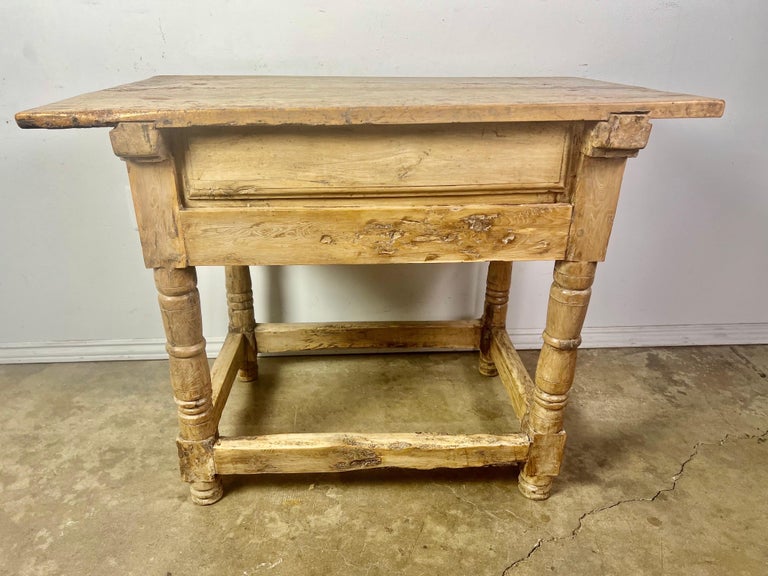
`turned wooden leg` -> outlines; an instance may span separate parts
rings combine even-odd
[[[490,355],[492,332],[493,328],[505,328],[511,278],[512,262],[492,261],[489,265],[486,285],[485,302],[480,340],[479,373],[488,376],[494,376],[498,373]]]
[[[558,474],[562,460],[565,441],[565,434],[563,430],[563,412],[574,377],[577,348],[581,342],[580,334],[588,306],[596,266],[595,262],[576,262],[560,261],[555,264],[554,279],[550,292],[546,325],[543,335],[544,342],[538,361],[535,378],[535,386],[527,430],[532,442],[528,459],[519,476],[519,489],[526,497],[536,500],[546,499],[549,495],[553,478]]]
[[[171,382],[178,411],[179,433],[177,441],[182,479],[190,484],[191,496],[194,503],[202,505],[212,504],[222,497],[221,480],[215,475],[213,448],[217,435],[217,428],[212,416],[212,392],[209,366],[205,351],[199,298],[195,268],[191,267],[180,269],[156,268],[154,274],[167,342],[166,346],[169,356]]]
[[[227,266],[225,268],[227,297],[229,318],[229,332],[243,333],[248,344],[245,357],[238,373],[239,378],[243,381],[256,381],[258,376],[257,353],[257,347],[255,335],[256,324],[254,314],[252,288],[249,266]]]

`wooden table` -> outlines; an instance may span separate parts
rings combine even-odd
[[[145,263],[154,273],[167,340],[172,386],[178,408],[180,469],[196,504],[210,504],[222,497],[221,474],[331,472],[380,467],[428,469],[520,464],[519,489],[530,499],[547,499],[564,451],[563,412],[574,375],[576,355],[597,261],[604,261],[625,163],[647,144],[652,118],[719,117],[725,104],[719,100],[575,78],[389,78],[160,76],[19,113],[16,120],[22,128],[114,127],[110,133],[114,154],[126,160]],[[217,426],[234,379],[257,380],[257,350],[264,353],[390,348],[409,349],[479,349],[479,372],[501,377],[524,432],[505,435],[371,434],[284,434],[250,437],[220,437]],[[490,261],[483,316],[475,321],[255,324],[249,265],[475,262]],[[555,260],[542,347],[534,380],[526,372],[505,329],[511,265],[514,260]],[[194,266],[225,265],[230,331],[211,371],[206,356]]]

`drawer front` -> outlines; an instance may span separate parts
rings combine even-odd
[[[568,123],[507,123],[398,126],[211,128],[184,131],[180,134],[177,153],[180,157],[186,197],[192,200],[219,199],[323,198],[366,196],[393,196],[507,192],[512,191],[558,191],[563,189],[571,131]]]
[[[295,264],[368,264],[422,262],[464,262],[498,260],[554,260],[564,258],[573,207],[568,204],[466,204],[459,206],[376,205],[372,202],[365,205],[338,207],[275,207],[271,206],[190,208],[180,212],[181,233],[184,239],[188,261],[192,265],[272,265]]]

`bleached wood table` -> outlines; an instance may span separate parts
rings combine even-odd
[[[76,128],[109,126],[114,154],[126,160],[145,263],[154,273],[165,330],[180,429],[177,441],[182,478],[191,484],[192,501],[210,505],[222,496],[220,475],[339,471],[379,467],[432,468],[522,464],[518,487],[527,498],[545,499],[560,468],[564,450],[563,411],[574,376],[576,353],[597,261],[604,261],[626,159],[647,145],[651,118],[719,117],[725,104],[720,100],[573,78],[426,79],[161,76],[18,113],[16,122],[23,128]],[[506,435],[368,434],[285,434],[251,437],[219,437],[218,424],[234,379],[257,380],[257,353],[333,349],[391,348],[479,349],[479,370],[486,375],[500,374],[524,432]],[[475,321],[306,324],[255,324],[248,265],[468,262],[490,261],[483,316]],[[542,348],[534,380],[527,374],[505,330],[511,263],[516,260],[555,260]],[[225,265],[230,331],[211,371],[206,356],[194,266]]]

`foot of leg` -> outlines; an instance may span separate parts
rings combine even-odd
[[[526,474],[523,468],[518,475],[518,490],[527,498],[533,500],[544,500],[549,498],[553,481],[551,477],[536,476],[530,477]]]
[[[212,504],[220,500],[223,495],[222,483],[220,478],[216,477],[211,481],[201,481],[190,483],[190,489],[191,499],[194,504],[206,506]]]
[[[488,376],[490,377],[498,375],[498,371],[493,361],[485,357],[481,354],[479,359],[478,368],[480,374],[484,376]]]
[[[238,379],[243,382],[246,383],[250,382],[254,382],[258,380],[258,371],[251,369],[242,369],[238,371]]]
[[[246,354],[246,358],[238,372],[238,378],[243,382],[254,382],[258,380],[258,366],[256,358],[255,343],[251,344],[250,340],[246,339],[248,348]]]

